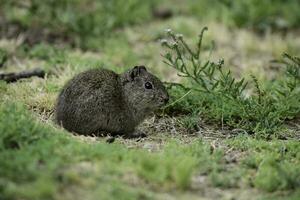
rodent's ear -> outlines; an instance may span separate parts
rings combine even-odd
[[[134,80],[134,78],[139,76],[140,75],[144,72],[147,72],[146,68],[144,67],[146,66],[135,66],[129,73],[131,80]]]
[[[138,68],[140,72],[145,71],[147,72],[147,70],[145,66],[141,65],[142,66],[135,66],[135,68]]]

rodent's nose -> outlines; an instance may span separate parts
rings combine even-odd
[[[163,100],[165,104],[169,101],[169,96],[167,95],[163,97]]]

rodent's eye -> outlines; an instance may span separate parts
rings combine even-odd
[[[145,84],[145,88],[148,89],[152,89],[153,87],[151,83],[150,82],[146,82]]]

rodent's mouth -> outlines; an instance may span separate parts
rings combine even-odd
[[[169,97],[164,97],[166,98],[161,98],[159,102],[160,102],[160,106],[163,106],[167,104],[169,100]]]

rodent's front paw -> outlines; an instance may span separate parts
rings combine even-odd
[[[105,141],[108,143],[113,143],[115,141],[115,137],[110,137]]]
[[[124,138],[128,139],[137,138],[144,138],[148,136],[143,132],[139,130],[134,131],[132,134],[125,135]]]

